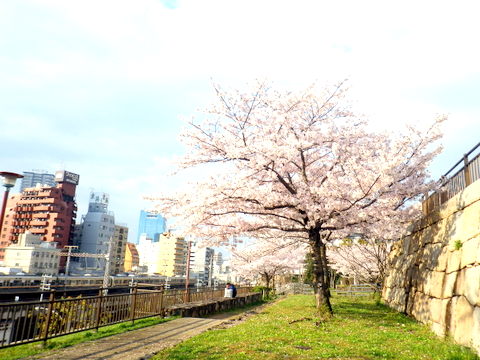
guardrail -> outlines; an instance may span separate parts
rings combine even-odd
[[[367,296],[373,294],[377,291],[378,291],[376,285],[372,284],[356,284],[358,285],[340,286],[336,287],[338,288],[332,289],[331,288],[331,292],[337,295],[352,296]]]
[[[142,290],[132,287],[131,293],[108,295],[103,295],[105,289],[99,289],[99,296],[55,299],[55,290],[50,292],[49,301],[40,301],[0,304],[0,348],[8,347],[28,343],[47,340],[56,337],[118,323],[156,316],[163,316],[169,307],[190,302],[197,302],[224,297],[224,289],[213,289],[209,288],[182,290]],[[238,287],[236,296],[251,293],[251,287]]]
[[[469,160],[470,155],[480,148],[480,142],[467,153],[446,173],[440,178],[441,186],[439,190],[429,195],[425,196],[425,199],[422,203],[422,210],[425,216],[426,215],[440,207],[444,203],[453,197],[464,189],[469,185],[480,178],[480,153]],[[453,175],[449,176],[449,175],[463,163],[463,167],[456,171]]]

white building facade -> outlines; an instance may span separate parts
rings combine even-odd
[[[43,242],[38,235],[34,235],[27,231],[19,236],[19,240],[17,244],[10,245],[5,250],[5,255],[4,266],[12,268],[20,268],[23,273],[40,275],[43,274],[54,275],[58,274],[60,261],[60,254],[61,250],[56,248],[57,244],[56,242]]]
[[[113,212],[108,212],[109,195],[104,193],[96,193],[92,192],[90,195],[89,207],[86,215],[82,216],[82,221],[77,232],[78,237],[75,242],[79,247],[80,253],[100,254],[107,254],[110,240],[114,238],[115,232],[115,220]],[[78,267],[87,271],[89,270],[103,272],[105,268],[105,260],[102,258],[82,258],[79,262]],[[114,248],[111,252],[114,253]]]

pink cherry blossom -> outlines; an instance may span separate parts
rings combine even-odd
[[[436,184],[429,180],[427,166],[441,148],[431,145],[441,137],[439,127],[444,117],[437,118],[428,129],[406,128],[402,133],[390,134],[373,129],[366,119],[353,113],[345,96],[344,83],[320,90],[314,86],[300,92],[276,91],[265,82],[258,82],[250,92],[228,91],[216,86],[217,101],[206,110],[200,120],[191,120],[181,136],[188,150],[179,168],[197,167],[211,176],[191,183],[186,191],[157,198],[158,208],[167,215],[176,217],[176,226],[186,233],[199,237],[205,245],[219,245],[230,244],[242,236],[273,242],[278,238],[282,244],[286,239],[308,245],[314,262],[314,285],[318,308],[324,306],[331,311],[328,288],[327,253],[326,244],[354,233],[361,233],[376,239],[391,239],[401,235],[409,222],[420,214],[418,206],[411,206]]]

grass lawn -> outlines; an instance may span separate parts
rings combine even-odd
[[[449,339],[439,339],[425,326],[370,299],[333,298],[335,317],[324,321],[320,320],[315,308],[313,296],[297,295],[285,298],[265,308],[263,312],[250,318],[234,327],[209,331],[186,341],[173,348],[157,354],[153,359],[254,359],[340,359],[344,360],[395,359],[415,360],[419,359],[458,360],[470,360],[479,359],[472,351],[454,344]]]
[[[47,346],[44,348],[42,342],[31,343],[2,349],[0,349],[0,360],[15,360],[45,352],[49,350],[54,350],[74,345],[80,343],[105,337],[141,328],[158,324],[172,319],[177,317],[175,317],[164,319],[156,317],[154,318],[149,318],[136,320],[134,324],[130,322],[126,322],[119,324],[107,326],[99,328],[98,332],[91,330],[81,332],[52,339],[47,341]]]

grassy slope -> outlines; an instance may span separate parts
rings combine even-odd
[[[0,360],[14,360],[46,352],[49,350],[53,350],[75,345],[76,344],[101,338],[141,328],[158,324],[172,319],[174,318],[164,319],[156,317],[155,318],[151,318],[136,320],[134,324],[128,322],[99,328],[98,333],[93,330],[85,331],[48,340],[46,347],[43,347],[42,342],[20,345],[4,349],[0,349]]]
[[[189,340],[171,349],[159,353],[154,359],[287,359],[403,359],[407,360],[418,359],[458,360],[463,359],[479,359],[470,350],[454,345],[451,341],[438,338],[424,326],[409,318],[371,300],[356,300],[341,298],[334,299],[335,318],[320,322],[314,306],[314,297],[298,295],[286,298],[268,307],[261,313],[234,327],[210,331]]]

